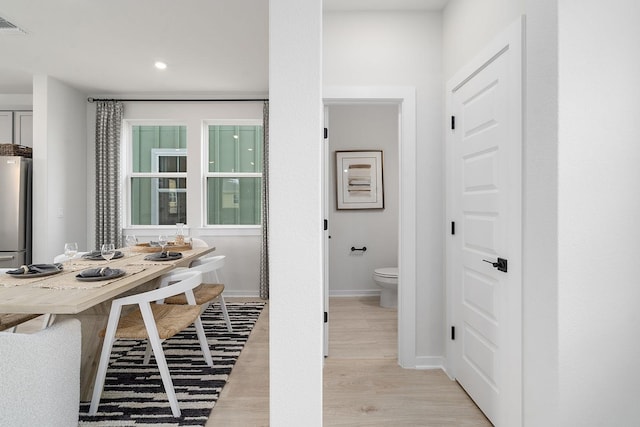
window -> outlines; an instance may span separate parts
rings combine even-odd
[[[187,216],[186,196],[187,188],[186,126],[131,126],[131,144],[130,203],[131,225],[174,225],[180,222],[185,223]]]
[[[207,129],[207,153],[208,159],[205,176],[206,180],[206,225],[261,225],[261,197],[263,132],[261,124],[247,124],[208,124]]]
[[[201,121],[202,126],[169,125],[161,123],[160,118],[156,123],[131,121],[127,125],[126,146],[123,155],[126,171],[128,226],[135,227],[173,226],[177,223],[184,223],[190,228],[203,227],[233,229],[259,230],[261,223],[261,204],[263,128],[261,119]],[[202,144],[202,148],[194,146]]]

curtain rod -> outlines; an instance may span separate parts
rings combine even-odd
[[[265,102],[270,100],[268,98],[252,99],[118,99],[96,98],[89,97],[87,100],[89,103],[93,103],[97,101],[111,101],[134,102]]]

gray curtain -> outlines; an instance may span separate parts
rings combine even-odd
[[[262,240],[260,266],[260,281],[259,294],[262,299],[269,299],[269,267],[268,236],[269,202],[268,192],[269,186],[269,104],[267,100],[263,107],[263,167],[262,190]]]
[[[98,101],[96,108],[96,231],[96,250],[104,243],[114,243],[116,248],[122,247],[120,219],[120,181],[119,177],[120,165],[120,147],[121,125],[123,114],[123,104],[116,101]]]

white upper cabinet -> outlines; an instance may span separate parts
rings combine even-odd
[[[0,111],[0,143],[4,144],[11,143],[31,147],[33,146],[33,115],[32,111]]]
[[[13,111],[0,111],[0,143],[13,143]]]
[[[33,147],[33,115],[32,111],[16,111],[14,114],[14,143],[25,146]]]

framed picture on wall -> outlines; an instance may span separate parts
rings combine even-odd
[[[335,151],[336,157],[337,209],[384,209],[383,181],[383,159],[382,150],[374,151]]]

